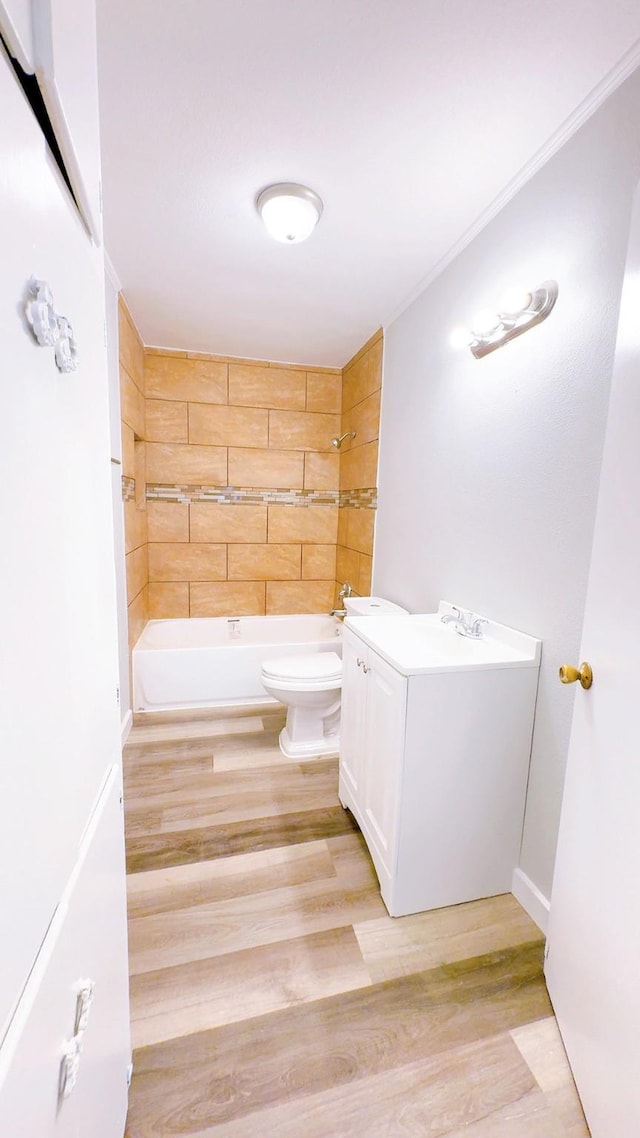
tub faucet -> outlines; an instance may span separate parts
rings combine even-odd
[[[441,622],[445,624],[451,624],[455,632],[462,636],[475,639],[481,639],[483,636],[482,626],[487,623],[486,619],[474,616],[473,612],[465,612],[459,608],[453,606],[453,613],[442,615]]]
[[[344,599],[352,596],[352,587],[349,582],[344,582],[338,594],[339,600],[345,601]],[[329,615],[335,616],[343,620],[346,615],[346,608],[340,608],[332,609]]]

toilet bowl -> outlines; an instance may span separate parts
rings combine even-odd
[[[261,681],[267,693],[287,706],[286,724],[279,737],[280,750],[289,759],[338,753],[342,678],[342,660],[336,652],[321,651],[302,655],[271,658],[262,663]],[[355,598],[344,598],[347,615],[360,615],[405,612],[400,606],[377,597]]]
[[[335,652],[318,652],[296,656],[280,657],[264,661],[262,668],[262,683],[267,693],[287,705],[287,720],[279,739],[281,751],[289,758],[338,753],[340,705],[342,678],[342,661]]]

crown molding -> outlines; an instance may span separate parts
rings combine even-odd
[[[632,46],[533,156],[507,184],[499,194],[411,291],[383,324],[385,331],[457,257],[535,174],[549,161],[632,73],[640,63],[640,38]]]

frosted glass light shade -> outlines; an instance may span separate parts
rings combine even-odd
[[[310,236],[322,213],[323,205],[320,197],[307,187],[291,183],[284,183],[269,187],[261,192],[256,201],[256,205],[268,232],[274,239],[287,244],[300,243]]]
[[[487,310],[482,310],[476,314],[473,320],[473,331],[481,335],[490,335],[498,330],[501,324],[500,317],[497,313]]]
[[[521,287],[516,286],[507,290],[503,295],[500,302],[500,313],[506,315],[516,315],[528,309],[532,301],[532,296],[530,292]]]

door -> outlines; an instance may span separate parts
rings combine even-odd
[[[640,983],[637,972],[640,959],[640,742],[638,724],[638,654],[640,642],[640,191],[635,201],[621,311],[580,659],[592,663],[594,678],[593,687],[576,695],[551,908],[546,975],[551,997],[593,1138],[636,1138],[640,1132]]]

